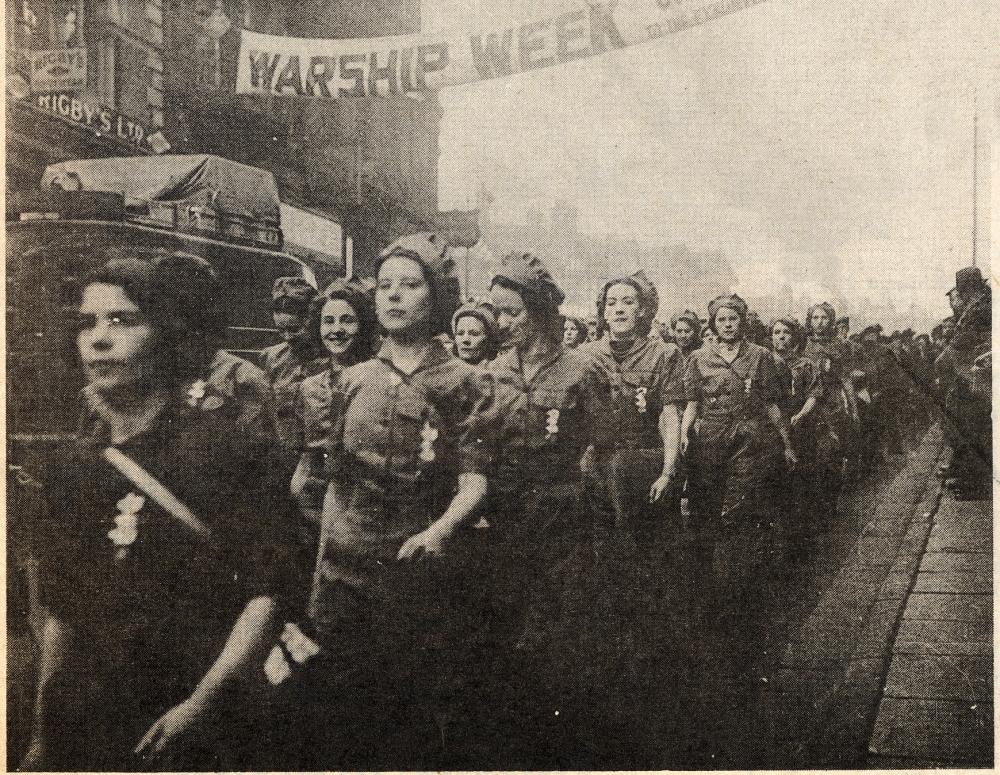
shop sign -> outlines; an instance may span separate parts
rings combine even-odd
[[[56,92],[67,92],[83,90],[87,84],[87,48],[67,48],[65,49],[34,51],[29,52],[30,68],[30,84],[32,93],[37,94]]]
[[[110,108],[62,93],[36,96],[35,101],[36,106],[92,131],[99,135],[109,136],[137,146],[146,146],[147,136],[146,130],[142,125]]]

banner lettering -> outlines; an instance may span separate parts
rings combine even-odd
[[[242,31],[236,90],[240,94],[265,94],[323,99],[410,94],[513,75],[593,56],[653,40],[765,2],[761,0],[604,0],[568,5],[546,17],[479,32],[397,36],[368,39],[297,39]]]

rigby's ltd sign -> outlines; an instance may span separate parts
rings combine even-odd
[[[39,95],[34,98],[34,104],[38,107],[88,129],[99,135],[109,136],[139,147],[147,147],[147,133],[145,127],[111,108],[66,94],[53,94]]]

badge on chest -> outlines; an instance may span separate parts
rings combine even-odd
[[[134,543],[138,536],[138,514],[144,508],[146,500],[144,496],[134,493],[128,494],[118,501],[116,505],[120,512],[114,517],[115,527],[107,533],[108,537],[117,548],[115,559],[121,561],[128,555],[128,547]]]
[[[419,455],[420,460],[426,463],[432,463],[436,458],[436,453],[434,447],[434,442],[439,438],[439,430],[432,426],[429,420],[425,420],[421,433],[421,449]]]
[[[560,409],[553,408],[546,411],[546,423],[547,441],[553,441],[556,437],[559,431]]]
[[[638,413],[643,414],[647,412],[647,394],[648,388],[644,387],[638,387],[636,390],[636,396],[635,400]]]

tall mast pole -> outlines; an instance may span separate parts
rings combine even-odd
[[[978,117],[977,96],[974,92],[973,139],[973,177],[972,190],[973,198],[972,221],[972,267],[977,266],[978,199]]]

